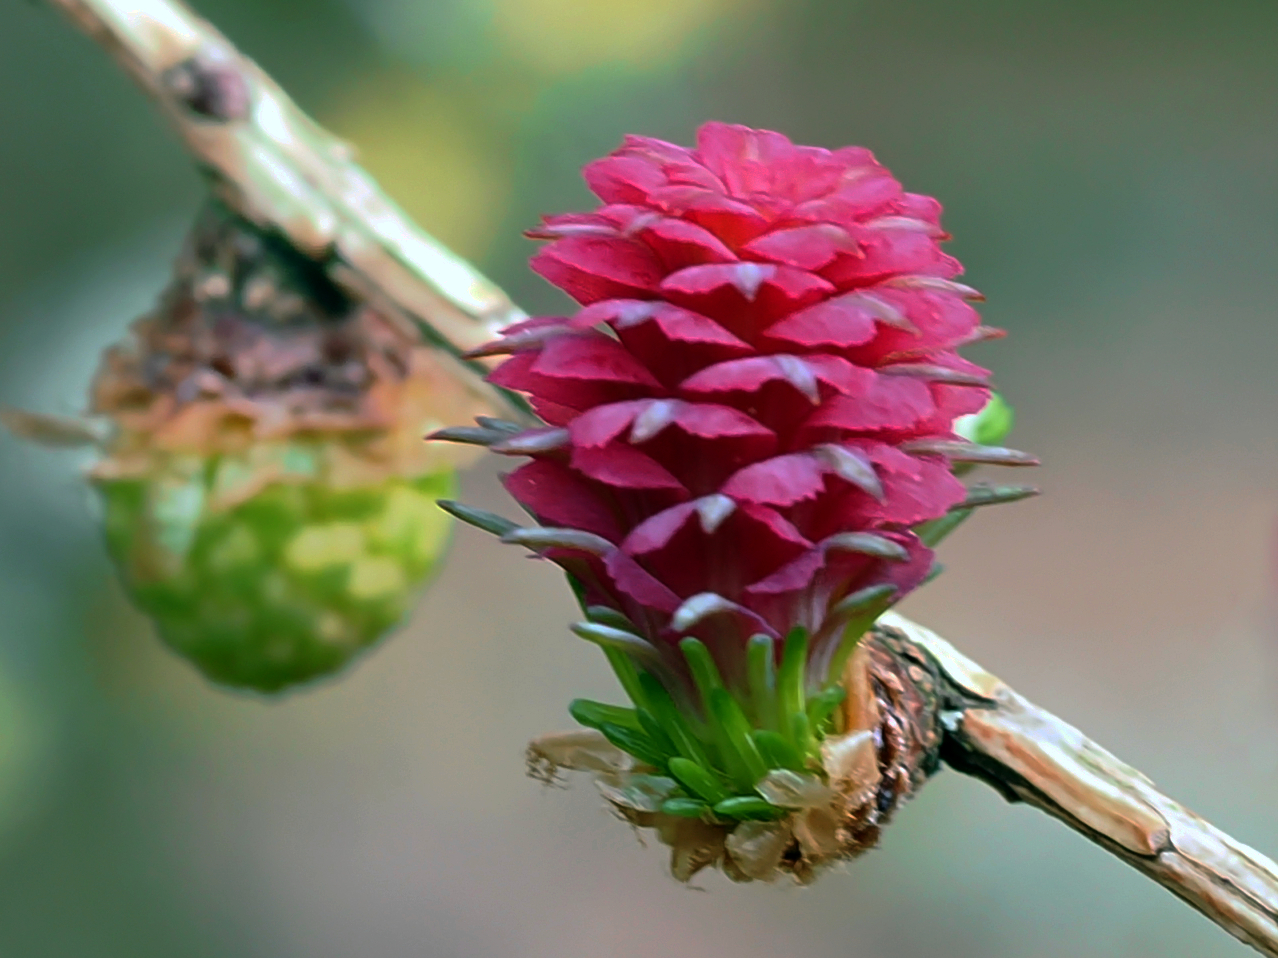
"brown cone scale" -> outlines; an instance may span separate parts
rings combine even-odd
[[[90,412],[111,418],[117,431],[94,475],[100,479],[147,474],[157,456],[189,454],[239,454],[300,438],[333,443],[325,450],[325,477],[339,485],[355,486],[392,475],[420,474],[453,468],[471,456],[471,451],[421,442],[423,432],[492,412],[486,401],[462,387],[447,358],[427,346],[415,329],[350,299],[327,279],[322,267],[213,203],[198,220],[177,263],[174,278],[156,309],[135,322],[126,341],[106,351],[92,388]]]

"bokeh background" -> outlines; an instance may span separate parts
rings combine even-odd
[[[532,311],[557,302],[525,268],[524,226],[587,200],[576,170],[632,131],[687,142],[703,118],[778,128],[807,143],[870,145],[912,190],[939,195],[970,281],[987,293],[986,319],[1012,335],[978,351],[1021,413],[1015,444],[1042,454],[1044,498],[979,516],[943,549],[949,571],[905,607],[1028,695],[1073,721],[1194,808],[1261,849],[1278,852],[1278,574],[1278,376],[1278,5],[1268,0],[220,0],[197,4],[325,122],[355,143],[367,165],[430,231],[469,255]],[[713,958],[1042,958],[1243,955],[1241,947],[1154,885],[1038,813],[1006,805],[986,787],[945,772],[900,814],[877,852],[808,890],[733,885],[712,874],[689,891],[665,876],[663,855],[609,817],[587,781],[550,791],[523,777],[522,744],[534,733],[566,725],[570,697],[616,695],[601,657],[566,632],[573,604],[556,573],[467,530],[409,625],[338,681],[272,702],[215,691],[161,647],[124,601],[104,557],[77,459],[0,438],[0,952],[8,958],[560,958],[673,954]],[[152,302],[201,193],[195,174],[152,110],[101,52],[38,3],[0,4],[0,401],[55,412],[77,412],[98,351]],[[467,477],[466,499],[504,509],[491,469]]]

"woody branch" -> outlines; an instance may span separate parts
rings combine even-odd
[[[219,198],[249,220],[286,238],[297,251],[323,264],[335,282],[394,317],[412,324],[456,357],[490,340],[499,329],[525,316],[500,289],[413,224],[353,160],[347,146],[315,123],[259,68],[210,25],[175,0],[47,0],[114,56],[165,113]],[[1035,706],[930,631],[889,612],[868,640],[921,667],[900,674],[931,674],[939,683],[940,757],[950,767],[988,783],[1007,798],[1038,807],[1161,884],[1225,930],[1264,955],[1278,956],[1278,865],[1162,795],[1149,780],[1055,716]],[[456,370],[475,390],[493,393],[460,359]]]
[[[51,4],[97,42],[136,80],[170,121],[218,198],[257,226],[284,236],[296,250],[322,263],[335,283],[387,315],[413,325],[455,356],[491,340],[499,329],[526,317],[494,283],[416,226],[354,160],[349,146],[309,118],[273,80],[210,24],[175,0],[50,0]],[[458,374],[491,400],[494,392],[467,366],[458,363]]]

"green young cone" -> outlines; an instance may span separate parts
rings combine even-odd
[[[453,475],[444,473],[415,479],[391,478],[379,485],[339,491],[320,483],[272,484],[244,502],[222,511],[207,508],[207,494],[199,478],[183,483],[133,479],[99,482],[108,546],[134,602],[152,617],[163,640],[215,682],[269,692],[336,672],[401,621],[446,550],[451,520],[433,501],[454,491]]]
[[[495,411],[459,378],[455,364],[406,325],[363,304],[332,284],[322,266],[212,203],[193,228],[170,285],[154,311],[135,322],[127,339],[106,351],[93,386],[91,410],[111,425],[90,476],[104,504],[106,540],[130,596],[154,621],[163,640],[218,683],[270,692],[333,673],[396,626],[439,561],[453,520],[435,501],[453,494],[456,467],[471,453],[422,442],[427,433]]]
[[[999,393],[994,392],[984,407],[978,412],[962,416],[955,420],[954,427],[955,433],[967,440],[981,445],[994,446],[1000,445],[1010,432],[1015,422],[1015,414],[1011,405]]]

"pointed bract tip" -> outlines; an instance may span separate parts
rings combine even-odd
[[[991,384],[988,376],[968,372],[934,364],[920,363],[899,363],[879,367],[877,371],[884,375],[904,376],[952,385],[990,388]]]
[[[534,551],[556,548],[585,552],[602,556],[616,548],[613,544],[601,536],[578,529],[535,526],[537,527],[515,527],[501,536],[502,543],[522,545]]]
[[[987,486],[981,485],[970,488],[966,497],[963,502],[954,507],[954,509],[967,509],[990,505],[1014,502],[1040,495],[1042,490],[1033,486]]]
[[[550,428],[527,430],[514,435],[503,433],[501,439],[493,443],[490,448],[494,452],[509,455],[533,455],[544,454],[566,448],[570,441],[569,430],[562,428]]]
[[[882,602],[890,598],[899,590],[891,583],[880,583],[853,592],[833,605],[829,612],[829,618],[836,621],[842,620],[867,611]]]
[[[907,561],[910,556],[908,550],[898,542],[877,534],[865,532],[851,532],[836,534],[822,541],[821,545],[827,550],[851,552],[898,562]]]
[[[706,618],[719,614],[746,611],[739,605],[716,593],[704,592],[692,596],[685,600],[674,613],[671,620],[671,627],[677,632],[685,632],[694,627]]]
[[[696,501],[696,509],[702,530],[707,535],[711,535],[736,511],[736,502],[722,493],[713,493]]]
[[[1037,457],[1021,451],[997,446],[986,446],[959,440],[933,439],[910,440],[900,445],[902,450],[914,454],[942,456],[954,462],[1011,466],[1038,466],[1040,462]]]
[[[466,505],[453,500],[439,499],[436,504],[443,510],[459,520],[501,538],[519,527],[517,523],[491,512]]]
[[[626,616],[621,612],[609,606],[592,605],[587,607],[585,611],[588,620],[595,623],[637,633],[637,626]]]
[[[442,441],[490,447],[506,438],[508,434],[500,430],[481,427],[456,426],[440,429],[428,434],[423,438],[427,441]]]
[[[652,662],[659,658],[657,651],[647,640],[630,631],[592,622],[587,621],[570,624],[570,630],[577,636],[598,645],[627,653],[642,661]]]
[[[985,300],[985,296],[977,290],[962,283],[936,276],[913,274],[904,274],[885,280],[884,285],[905,289],[926,289],[953,293],[965,299],[979,302]]]
[[[570,335],[577,332],[566,324],[558,323],[535,326],[507,334],[462,353],[463,358],[476,359],[511,354],[540,347],[551,339],[564,335]]]
[[[849,483],[859,488],[879,501],[883,501],[885,494],[884,489],[873,464],[864,454],[837,444],[823,444],[814,448],[813,453],[837,475]]]
[[[821,400],[819,385],[817,378],[811,367],[802,357],[784,354],[779,354],[771,358],[783,376],[797,391],[801,393],[814,405],[818,405]]]
[[[525,427],[516,422],[488,416],[477,416],[475,421],[481,427],[492,430],[500,431],[509,434],[515,434],[524,431]]]
[[[641,444],[655,437],[676,419],[683,405],[681,401],[673,399],[657,399],[645,406],[634,419],[631,426],[629,441],[633,444]]]

